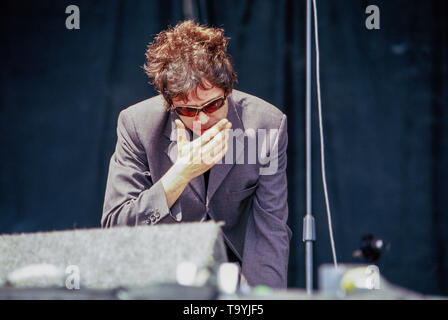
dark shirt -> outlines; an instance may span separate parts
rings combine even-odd
[[[205,185],[205,190],[207,196],[208,183],[209,181],[210,170],[208,170],[204,173]]]

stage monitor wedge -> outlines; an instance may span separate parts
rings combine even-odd
[[[61,286],[66,285],[67,278],[72,275],[74,270],[78,273],[79,287],[93,289],[110,289],[122,287],[142,287],[157,283],[176,283],[176,268],[180,262],[191,262],[200,268],[209,268],[219,263],[228,261],[221,231],[221,224],[210,221],[201,223],[189,223],[134,227],[117,227],[109,229],[86,229],[63,231],[30,233],[26,234],[0,235],[0,285],[6,286],[12,273],[25,267],[35,265],[55,266],[59,270],[63,270],[66,279]],[[40,287],[51,286],[51,280],[46,284],[41,282]],[[29,287],[37,286],[30,281]],[[21,287],[27,287],[22,282]]]

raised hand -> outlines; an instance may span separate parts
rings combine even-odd
[[[223,119],[207,130],[199,137],[192,141],[188,141],[184,124],[180,120],[176,119],[177,135],[178,157],[176,161],[176,165],[180,166],[182,169],[180,174],[189,181],[207,171],[225,156],[228,146],[229,131],[233,125],[226,119]]]

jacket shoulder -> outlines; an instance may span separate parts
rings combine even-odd
[[[232,99],[241,111],[241,118],[245,127],[252,128],[278,128],[286,115],[274,105],[256,96],[237,90],[233,90],[232,95]]]
[[[140,141],[146,145],[144,142],[150,142],[159,137],[163,133],[169,114],[165,108],[163,98],[159,95],[139,102],[126,108],[120,112],[120,117],[126,118],[129,126],[132,125],[131,130],[134,130]]]
[[[167,112],[164,106],[163,99],[160,95],[154,97],[144,100],[128,107],[121,111],[127,118],[131,118],[137,123],[142,122],[147,124],[153,122],[157,122],[167,116]]]

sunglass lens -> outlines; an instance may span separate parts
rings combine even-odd
[[[195,116],[197,112],[197,109],[193,108],[185,107],[178,107],[177,110],[180,114],[184,116],[191,117]]]
[[[209,104],[203,108],[203,111],[207,113],[212,113],[216,111],[223,105],[224,101],[224,99],[222,98],[219,99],[214,101]]]

